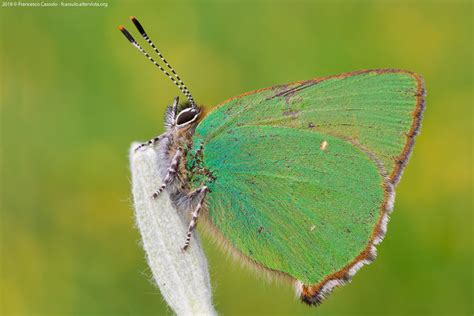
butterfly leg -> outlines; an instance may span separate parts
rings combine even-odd
[[[140,149],[146,146],[156,145],[155,144],[157,143],[166,136],[166,133],[164,133],[150,140],[145,143],[140,144],[140,145],[135,148],[135,152],[136,152]]]
[[[172,160],[167,173],[163,182],[159,189],[154,193],[152,197],[155,199],[163,192],[166,187],[174,178],[177,172],[177,169],[179,161],[182,155],[182,149],[178,148],[175,153]]]
[[[186,251],[189,246],[192,233],[195,229],[200,212],[203,206],[203,203],[208,189],[205,185],[201,188],[197,190],[199,190],[199,201],[193,213],[192,214],[192,219],[188,227],[187,235],[186,238],[184,246],[182,248],[183,251]]]
[[[200,194],[202,190],[202,188],[197,188],[199,189],[196,189],[190,192],[186,195],[186,200],[190,201],[194,200],[196,196]]]

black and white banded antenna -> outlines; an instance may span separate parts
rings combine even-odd
[[[158,49],[154,44],[145,31],[143,27],[137,19],[136,17],[132,16],[131,15],[130,19],[136,27],[139,32],[141,35],[148,43],[158,55],[162,61],[169,69],[174,75],[179,83],[183,88],[186,93],[185,94],[189,100],[191,104],[195,105],[194,104],[194,100],[189,90],[182,80],[172,67],[166,60]]]
[[[162,60],[177,78],[174,77],[168,72],[159,64],[144,50],[127,30],[122,26],[117,27],[123,34],[132,44],[136,48],[142,53],[157,67],[172,81],[187,98],[193,108],[196,108],[195,102],[188,88],[184,84],[180,78],[158,50],[151,41],[146,34],[143,28],[136,18],[132,17],[132,21],[145,39],[154,49],[159,55]]]

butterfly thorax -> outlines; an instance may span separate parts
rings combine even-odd
[[[202,119],[201,115],[194,120],[192,119],[190,123],[183,128],[179,126],[181,113],[192,107],[188,101],[177,107],[169,106],[165,118],[165,127],[170,135],[169,140],[168,153],[166,158],[170,161],[178,149],[182,150],[183,154],[180,160],[177,172],[177,183],[176,190],[180,191],[180,195],[189,193],[205,185],[212,191],[212,184],[216,178],[209,169],[204,166],[204,146],[202,141],[196,142],[194,137],[195,131],[199,123]],[[202,109],[198,108],[199,114]],[[184,116],[182,120],[187,119]],[[189,115],[188,119],[193,115]]]
[[[178,150],[182,151],[182,157],[179,161],[176,172],[176,177],[174,182],[174,186],[169,190],[171,195],[179,193],[182,194],[187,194],[191,189],[191,188],[187,180],[187,171],[186,167],[187,163],[187,156],[188,152],[192,145],[192,138],[194,131],[195,126],[191,126],[184,130],[176,130],[171,133],[168,139],[167,151],[166,156],[167,160],[171,161],[175,155]]]
[[[193,144],[193,146],[188,152],[186,161],[187,179],[189,186],[193,188],[193,189],[198,188],[204,185],[209,188],[210,191],[212,191],[212,186],[216,179],[216,175],[208,168],[204,165],[204,148],[202,144]]]
[[[165,162],[161,171],[161,175],[165,182],[161,190],[166,189],[175,205],[187,207],[186,198],[192,190],[189,184],[186,166],[187,164],[187,154],[192,145],[193,137],[198,121],[200,114],[200,108],[192,105],[188,102],[179,105],[176,97],[174,101],[166,110],[164,126],[166,132],[147,143],[152,144],[158,143],[160,156],[160,159]]]

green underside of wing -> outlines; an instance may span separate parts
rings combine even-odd
[[[283,272],[308,284],[318,283],[327,275],[341,269],[362,251],[368,243],[383,200],[382,179],[372,161],[359,149],[334,137],[329,137],[313,132],[282,128],[254,126],[232,129],[206,146],[204,150],[206,165],[218,180],[210,185],[211,191],[207,197],[210,220],[233,246],[265,267]],[[328,144],[326,150],[321,150],[320,145],[325,140]]]
[[[380,170],[364,151],[371,152],[382,162],[388,173],[395,167],[395,159],[402,151],[413,120],[412,114],[416,106],[417,82],[411,74],[394,72],[380,73],[373,71],[345,77],[281,86],[231,100],[210,113],[197,127],[193,140],[193,147],[188,156],[189,166],[197,162],[193,155],[202,143],[204,149],[202,160],[198,163],[212,178],[190,172],[193,187],[206,183],[211,190],[207,197],[210,220],[234,247],[264,267],[283,272],[307,284],[319,283],[326,276],[342,269],[364,250],[376,225],[384,195]],[[319,149],[323,140],[328,142],[326,150]]]

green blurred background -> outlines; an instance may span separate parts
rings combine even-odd
[[[473,315],[473,295],[472,139],[473,131],[473,1],[396,1],[236,2],[114,2],[110,1],[107,8],[0,8],[1,33],[1,291],[0,314],[5,315],[157,315],[170,313],[156,288],[152,285],[134,221],[130,200],[130,178],[127,154],[132,141],[145,140],[161,132],[164,108],[178,92],[175,86],[124,40],[116,27],[122,23],[135,32],[127,17],[135,14],[188,85],[199,103],[211,106],[227,98],[250,90],[288,82],[360,69],[390,67],[412,70],[424,76],[428,93],[424,122],[411,160],[397,191],[397,199],[387,237],[380,247],[377,261],[360,271],[351,284],[339,289],[319,308],[307,308],[295,298],[291,287],[285,284],[268,283],[228,258],[208,240],[204,241],[209,260],[216,309],[223,315],[362,315],[373,314],[402,315]]]

